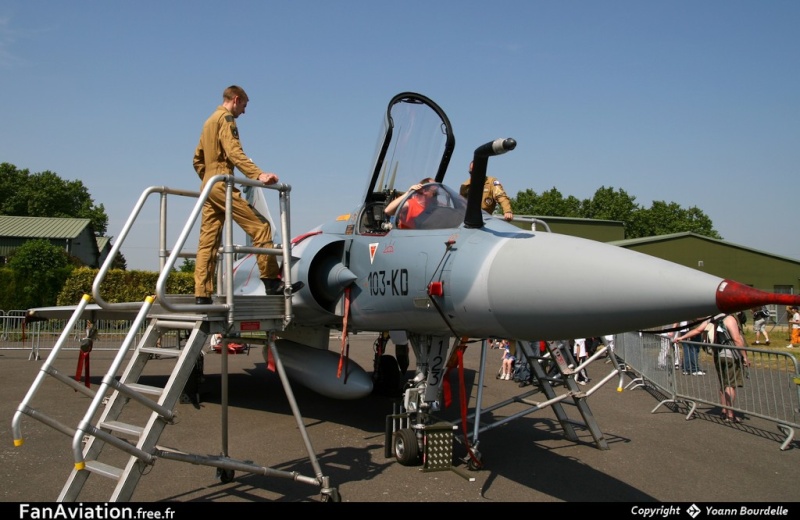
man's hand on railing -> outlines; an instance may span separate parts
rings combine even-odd
[[[263,172],[258,176],[258,180],[264,184],[269,185],[277,183],[279,179],[277,175],[273,173]]]

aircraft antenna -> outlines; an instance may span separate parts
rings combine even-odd
[[[378,182],[377,186],[378,190],[376,191],[383,191],[384,187],[383,182],[386,170],[387,165],[384,161],[383,166]]]
[[[394,188],[395,178],[396,180],[396,175],[399,164],[400,163],[395,163],[394,167],[389,183],[387,187],[390,191]]]

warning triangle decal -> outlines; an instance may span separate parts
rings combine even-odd
[[[378,245],[378,243],[373,243],[369,244],[370,263],[372,266],[374,258]]]

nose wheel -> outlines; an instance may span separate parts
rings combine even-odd
[[[419,464],[420,460],[420,450],[415,431],[409,428],[404,428],[395,432],[393,438],[393,452],[397,462],[404,466],[411,466]]]

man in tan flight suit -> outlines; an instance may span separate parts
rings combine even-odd
[[[501,184],[499,180],[493,177],[487,176],[484,184],[481,208],[492,215],[498,203],[502,206],[504,220],[509,221],[513,219],[513,214],[510,200]],[[472,177],[462,184],[460,188],[460,193],[464,198],[468,197],[469,189]],[[472,161],[469,166],[469,172],[471,177],[473,169]]]
[[[232,175],[234,166],[250,179],[256,179],[269,186],[279,181],[277,174],[262,171],[243,152],[235,120],[238,116],[245,113],[248,97],[241,87],[233,85],[224,90],[223,102],[205,122],[193,160],[193,166],[202,181],[201,190],[205,187],[207,180],[216,175]],[[195,270],[195,296],[197,304],[212,304],[217,254],[220,244],[222,227],[224,223],[226,186],[225,182],[216,182],[203,207]],[[234,187],[232,202],[232,217],[252,239],[254,248],[273,248],[272,230],[269,221],[255,211],[242,196],[238,188]],[[279,277],[280,271],[274,255],[258,255],[257,260],[261,278],[268,294],[283,294],[283,284]]]

